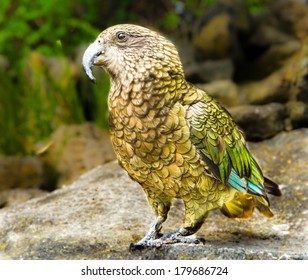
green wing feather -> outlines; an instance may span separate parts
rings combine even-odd
[[[208,165],[212,173],[223,183],[231,186],[240,191],[258,195],[266,196],[263,184],[264,178],[261,170],[257,163],[247,148],[245,142],[244,136],[242,132],[234,122],[228,112],[215,101],[204,93],[203,100],[194,103],[189,107],[187,115],[190,126],[190,138],[192,142],[197,148],[203,159]]]

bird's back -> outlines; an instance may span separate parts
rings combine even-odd
[[[255,207],[263,214],[268,217],[274,216],[269,207],[268,193],[279,196],[281,195],[278,185],[269,179],[264,177],[260,167],[255,159],[247,147],[244,134],[234,121],[229,113],[219,103],[209,96],[202,90],[191,84],[191,94],[186,99],[186,103],[190,104],[187,113],[187,119],[190,130],[190,140],[196,148],[202,159],[208,165],[208,171],[222,184],[227,188],[234,188],[236,192],[233,199],[225,202],[221,209],[223,214],[232,218],[248,218],[252,213]]]

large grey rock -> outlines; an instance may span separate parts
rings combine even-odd
[[[308,259],[307,236],[307,199],[308,175],[307,171],[308,155],[308,128],[295,131],[281,133],[274,138],[260,143],[250,143],[251,148],[262,166],[265,174],[271,177],[281,185],[283,197],[271,197],[272,207],[276,217],[268,219],[256,212],[250,220],[239,221],[231,220],[216,212],[211,213],[197,235],[206,239],[206,245],[170,245],[151,250],[129,252],[128,245],[132,242],[139,240],[147,230],[153,216],[142,191],[138,184],[131,181],[125,172],[121,170],[115,162],[100,166],[85,174],[78,180],[65,188],[16,206],[0,210],[0,258],[5,259]],[[182,204],[177,200],[162,231],[166,232],[179,227],[182,219]]]
[[[266,139],[272,137],[285,129],[285,122],[287,118],[287,110],[285,105],[278,103],[270,103],[265,105],[242,105],[229,108],[229,111],[235,120],[238,125],[242,128],[248,140],[259,140]]]
[[[229,59],[223,59],[219,60],[207,60],[202,62],[198,62],[192,63],[184,69],[187,80],[194,82],[199,82],[203,83],[220,80],[230,80],[234,73],[234,67],[233,62]]]

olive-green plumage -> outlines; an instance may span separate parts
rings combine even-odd
[[[112,82],[108,103],[111,138],[119,163],[127,172],[132,179],[140,183],[146,194],[149,202],[157,217],[146,236],[136,245],[143,246],[155,246],[161,242],[188,242],[194,239],[182,237],[195,233],[203,223],[209,211],[219,208],[227,216],[233,218],[245,218],[251,215],[255,207],[268,217],[273,215],[269,207],[267,193],[281,195],[278,186],[268,179],[264,179],[260,168],[246,146],[243,133],[234,122],[230,114],[205,92],[185,80],[183,69],[175,46],[165,38],[154,31],[135,25],[124,24],[111,27],[102,32],[84,54],[83,65],[90,79],[95,80],[91,70],[92,64],[102,66],[110,75]],[[157,239],[162,223],[166,220],[173,198],[183,199],[185,206],[185,214],[183,227],[177,231],[166,235],[161,240]]]

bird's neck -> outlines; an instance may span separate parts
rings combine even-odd
[[[178,101],[186,91],[187,83],[182,75],[168,75],[161,77],[154,76],[138,77],[123,73],[124,74],[116,79],[112,79],[112,86],[109,95],[109,105],[117,104],[119,106],[127,106],[129,102],[138,107],[145,103],[153,109],[160,109],[157,106],[159,102],[164,103],[165,105],[174,103]]]
[[[146,80],[135,80],[130,83],[123,83],[119,80],[113,81],[111,90],[109,94],[108,104],[109,106],[110,126],[126,126],[128,122],[139,124],[148,128],[157,126],[158,120],[164,118],[178,100],[182,99],[182,95],[187,91],[186,82],[182,76],[177,77],[164,78],[158,78]]]

